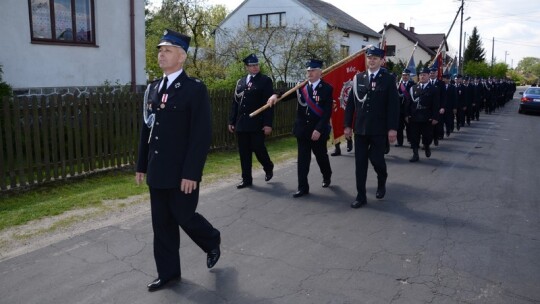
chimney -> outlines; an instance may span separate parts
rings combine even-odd
[[[409,31],[413,33],[414,33],[415,28],[413,27],[409,27]]]
[[[399,25],[399,27],[404,29],[405,24],[402,22],[400,22]]]

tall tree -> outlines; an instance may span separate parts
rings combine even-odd
[[[338,60],[339,52],[336,48],[336,38],[331,29],[321,29],[314,25],[305,26],[289,25],[285,27],[271,27],[264,29],[250,29],[246,24],[234,31],[223,31],[220,45],[216,48],[219,60],[231,64],[241,61],[246,52],[254,52],[263,59],[268,74],[275,82],[279,81],[286,82],[305,78],[305,61],[310,58],[322,59],[327,67]]]
[[[153,11],[147,9],[146,24],[146,48],[147,70],[148,75],[151,79],[161,76],[161,71],[156,63],[157,51],[156,47],[162,35],[165,28],[169,28],[187,35],[191,37],[190,48],[188,54],[188,60],[191,64],[188,65],[190,75],[203,78],[209,70],[213,70],[213,41],[212,32],[222,20],[226,17],[227,13],[225,6],[221,5],[208,5],[206,0],[163,0],[158,8]]]
[[[474,27],[472,34],[469,38],[468,41],[467,47],[464,53],[464,65],[471,61],[478,62],[485,62],[485,50],[482,46],[482,43],[476,27]]]

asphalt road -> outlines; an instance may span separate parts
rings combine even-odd
[[[360,210],[348,207],[355,197],[353,153],[330,158],[334,174],[330,188],[320,188],[322,178],[314,160],[310,172],[311,194],[294,200],[290,194],[296,190],[296,163],[281,167],[269,183],[264,182],[262,172],[257,172],[253,188],[237,190],[231,182],[202,192],[199,209],[222,233],[222,257],[214,269],[206,270],[205,255],[186,235],[182,233],[182,281],[158,292],[148,293],[145,285],[156,277],[153,258],[150,214],[128,222],[95,230],[32,252],[0,262],[0,303],[323,303],[540,303],[540,218],[539,214],[540,180],[538,153],[540,149],[540,115],[518,115],[516,98],[492,115],[481,114],[480,120],[452,135],[433,148],[433,156],[427,160],[422,153],[420,163],[408,163],[412,153],[408,147],[393,148],[387,158],[389,173],[386,198],[380,201],[375,199],[376,177],[371,167],[368,176],[368,205]]]

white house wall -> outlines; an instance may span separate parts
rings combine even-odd
[[[236,10],[232,12],[216,31],[216,47],[218,48],[222,44],[221,31],[235,31],[239,28],[247,26],[248,15],[267,14],[272,13],[285,12],[286,24],[288,26],[300,25],[310,27],[315,24],[322,29],[326,29],[327,25],[327,21],[323,19],[294,0],[275,0],[271,1],[265,0],[249,0],[243,2]],[[351,53],[358,51],[364,46],[371,44],[378,45],[378,39],[370,37],[368,41],[364,41],[364,36],[352,33],[351,32],[349,38],[343,37],[339,40],[341,44],[349,46]],[[335,46],[339,49],[339,45]]]
[[[93,86],[103,85],[106,80],[112,83],[126,84],[131,82],[130,45],[130,17],[129,0],[102,1],[94,0],[95,10],[96,47],[37,44],[31,43],[28,1],[24,0],[1,0],[0,7],[0,39],[0,64],[3,65],[4,80],[14,88]],[[135,31],[136,81],[138,85],[146,83],[145,66],[145,30],[144,7],[143,1],[135,0]]]
[[[388,56],[387,58],[393,62],[398,63],[400,59],[405,63],[407,63],[410,57],[414,47],[416,41],[412,42],[400,33],[390,28],[386,33],[386,37],[387,45],[396,45],[396,56]],[[421,60],[424,64],[431,59],[431,55],[421,48],[417,47],[414,55],[414,59],[417,66]]]

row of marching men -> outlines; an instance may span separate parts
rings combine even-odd
[[[481,111],[490,114],[511,99],[516,89],[515,85],[512,81],[498,80],[494,78],[483,79],[477,78],[473,79],[457,74],[454,80],[449,74],[443,75],[442,80],[437,79],[437,68],[424,68],[419,74],[419,81],[417,85],[410,77],[410,70],[405,69],[400,80],[397,84],[401,107],[400,112],[400,121],[396,147],[403,146],[405,132],[413,150],[413,155],[409,162],[416,162],[420,159],[418,151],[421,143],[426,157],[431,157],[431,144],[438,145],[440,140],[463,127],[471,125],[471,121],[479,120]]]

